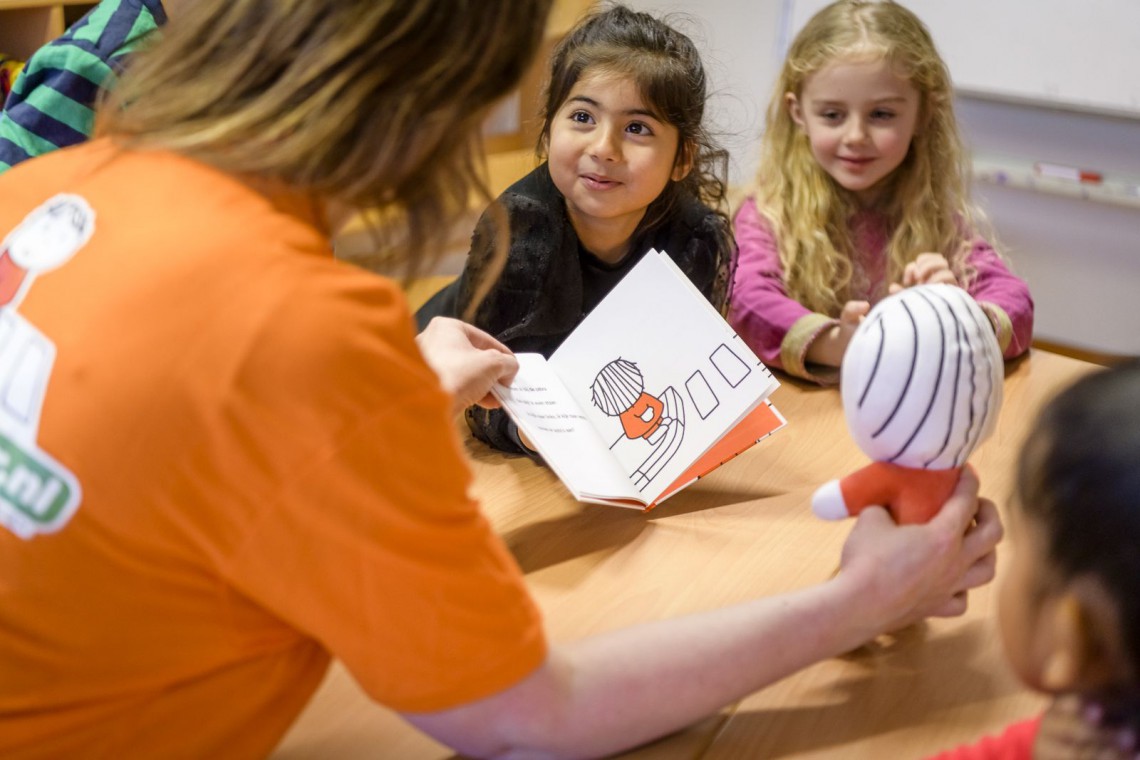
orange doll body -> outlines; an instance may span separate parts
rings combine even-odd
[[[874,462],[838,480],[831,481],[819,490],[813,499],[813,512],[834,519],[857,515],[868,506],[882,506],[887,509],[897,524],[914,524],[927,522],[936,513],[950,496],[959,479],[961,468],[938,469],[928,470],[906,467],[883,462]]]

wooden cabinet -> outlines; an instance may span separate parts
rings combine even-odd
[[[0,52],[24,61],[38,48],[62,34],[69,24],[77,20],[95,4],[90,2],[37,2],[33,0],[0,0]]]
[[[531,67],[524,77],[517,91],[503,101],[490,116],[484,128],[484,147],[489,156],[514,151],[530,152],[534,149],[540,125],[538,115],[541,104],[542,88],[548,75],[549,56],[553,48],[566,33],[594,4],[594,0],[556,0],[552,8],[542,46]]]

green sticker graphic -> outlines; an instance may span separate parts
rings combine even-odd
[[[94,231],[95,213],[83,197],[61,193],[49,199],[28,214],[20,224],[0,240],[0,524],[24,540],[61,529],[76,511],[81,499],[79,483],[73,474],[38,446],[39,420],[56,354],[54,341],[16,311],[36,277],[64,265],[89,241]]]
[[[44,452],[34,449],[26,449],[0,433],[0,522],[22,538],[30,538],[34,535],[53,532],[64,525],[78,506],[80,499],[80,488],[73,475]]]

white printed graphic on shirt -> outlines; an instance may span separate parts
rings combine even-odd
[[[34,210],[0,243],[0,523],[24,540],[59,530],[70,519],[81,501],[80,485],[72,473],[36,445],[40,415],[56,352],[54,343],[16,311],[36,276],[61,266],[88,242],[94,230],[94,212],[82,197],[60,193]]]

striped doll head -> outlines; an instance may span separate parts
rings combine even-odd
[[[855,442],[872,460],[923,469],[946,469],[959,466],[994,429],[1002,401],[1003,359],[994,331],[985,313],[968,293],[953,285],[937,284],[911,287],[879,302],[856,330],[844,356],[841,373],[841,391],[848,427]]]

